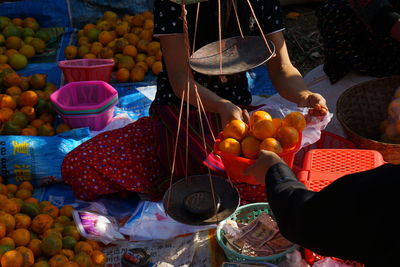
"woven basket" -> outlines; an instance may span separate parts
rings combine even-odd
[[[382,121],[388,118],[387,109],[396,88],[400,86],[400,76],[393,76],[391,77],[381,78],[369,81],[352,87],[346,90],[338,99],[336,106],[337,117],[348,137],[358,148],[376,150],[382,154],[385,161],[396,164],[400,163],[400,144],[385,143],[380,141],[380,135],[379,126]]]

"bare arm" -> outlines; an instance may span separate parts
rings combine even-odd
[[[189,79],[189,86],[190,104],[197,107],[197,103],[195,94],[194,85],[196,85],[204,107],[206,111],[213,112],[220,114],[223,125],[224,125],[229,121],[233,119],[238,119],[243,120],[242,110],[231,102],[219,96],[205,87],[195,82],[193,75],[188,65],[188,59],[184,44],[184,34],[172,34],[168,35],[163,35],[159,36],[163,52],[163,55],[168,73],[168,77],[171,85],[176,96],[180,98],[182,97],[182,92],[188,88],[188,77]]]
[[[289,101],[293,102],[302,107],[308,107],[312,108],[311,114],[316,115],[325,115],[328,110],[325,99],[320,95],[309,91],[300,72],[293,66],[290,60],[283,34],[282,32],[277,32],[266,36],[275,44],[276,50],[276,56],[275,56],[267,62],[269,74],[272,82],[280,95]]]

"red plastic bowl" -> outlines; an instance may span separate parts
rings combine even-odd
[[[66,60],[58,62],[58,67],[62,70],[67,82],[88,81],[94,81],[98,80],[101,81],[110,82],[112,70],[115,64],[114,59],[78,59],[74,60]]]
[[[259,184],[253,176],[244,176],[243,171],[256,162],[256,160],[233,155],[219,150],[218,146],[223,139],[222,133],[220,133],[216,140],[214,144],[214,152],[220,157],[225,168],[226,173],[230,177],[233,182],[244,182],[250,184]],[[301,145],[302,136],[300,132],[300,137],[298,142],[295,147],[290,150],[285,151],[279,154],[278,155],[287,163],[290,168],[292,168],[296,152],[298,151]]]

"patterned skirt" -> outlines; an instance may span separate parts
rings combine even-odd
[[[338,81],[351,71],[357,72],[363,75],[378,77],[383,77],[393,75],[400,74],[400,62],[398,59],[400,55],[400,43],[389,36],[379,32],[374,32],[371,27],[365,24],[359,19],[349,5],[349,0],[327,0],[316,13],[318,20],[318,27],[322,37],[325,59],[324,70],[333,84]]]
[[[175,139],[177,135],[178,109],[164,106],[154,107],[152,117],[144,117],[122,128],[102,133],[85,142],[70,152],[65,158],[62,165],[62,176],[65,182],[71,186],[76,197],[83,200],[93,200],[102,195],[127,191],[142,193],[148,194],[152,200],[160,200],[170,183],[171,171],[174,154]],[[183,115],[181,126],[174,172],[174,182],[187,175],[206,174],[209,167],[213,174],[226,177],[222,163],[212,152],[213,139],[206,120],[202,117],[204,127],[207,153],[205,153],[200,120],[197,112],[191,112],[188,129],[189,137],[188,164],[186,164],[186,119]],[[241,196],[242,204],[256,202],[262,202],[266,201],[265,187],[252,185],[239,182],[236,186]],[[217,114],[207,113],[208,120],[215,137],[221,129]]]

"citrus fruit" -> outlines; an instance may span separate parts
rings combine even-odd
[[[33,46],[29,45],[30,44],[26,44],[22,46],[19,50],[20,54],[24,55],[28,59],[33,57],[36,53],[36,52]]]
[[[130,74],[130,77],[131,81],[135,82],[139,82],[144,80],[145,76],[145,70],[141,67],[136,67],[134,68],[133,68]]]
[[[151,69],[154,75],[158,75],[162,70],[162,62],[160,61],[156,61],[152,64]]]
[[[230,138],[230,137],[223,140],[219,143],[218,148],[219,150],[233,155],[238,156],[241,154],[241,146],[239,141],[233,138]]]
[[[23,260],[22,267],[29,267],[33,265],[34,263],[34,255],[32,251],[28,248],[24,246],[21,246],[16,248],[17,251],[20,252],[23,258]]]
[[[16,247],[29,245],[30,239],[30,233],[27,229],[23,228],[19,228],[11,232],[9,236],[10,237],[14,240]]]
[[[21,267],[23,263],[23,257],[21,253],[16,250],[10,250],[12,251],[7,251],[1,258],[1,266],[4,267]]]
[[[247,124],[240,120],[232,120],[225,126],[223,130],[223,134],[224,138],[228,138],[231,137],[235,139],[240,141],[241,140],[246,136],[248,135],[248,128]]]
[[[60,252],[62,248],[62,241],[58,236],[54,235],[50,235],[48,236],[43,238],[40,246],[43,253],[48,256],[53,256]]]
[[[260,140],[264,140],[265,138],[272,137],[275,135],[276,130],[274,125],[272,121],[272,118],[271,120],[263,119],[264,120],[260,120],[255,123],[252,128],[252,134],[257,138]]]
[[[241,142],[241,149],[243,156],[250,159],[253,159],[257,158],[260,148],[260,141],[256,138],[253,136],[246,136]]]
[[[11,36],[6,39],[5,44],[8,49],[14,49],[19,50],[22,46],[22,42],[21,38],[20,38],[16,36]]]
[[[129,70],[125,68],[122,68],[120,69],[116,72],[115,77],[118,82],[122,82],[123,83],[128,82],[130,78],[130,74]]]
[[[54,222],[54,220],[50,215],[46,214],[40,214],[36,216],[35,216],[31,224],[31,228],[34,232],[39,234],[43,233],[47,230],[50,229]]]
[[[15,221],[15,228],[17,229],[21,228],[25,228],[26,229],[30,227],[31,223],[31,218],[27,215],[22,213],[18,213],[14,215]]]
[[[282,125],[285,126],[289,126],[293,127],[298,130],[296,131],[302,132],[306,126],[306,120],[303,114],[299,112],[292,112],[285,116],[285,117],[283,120]]]
[[[296,128],[289,126],[283,126],[279,128],[276,134],[276,138],[280,143],[282,147],[282,148],[287,149],[294,147],[299,141],[299,134]]]
[[[47,80],[47,74],[41,74],[37,73],[30,76],[29,81],[32,88],[33,86],[33,89],[39,90],[43,88],[44,88],[45,84],[46,86]]]
[[[94,250],[91,256],[92,262],[93,264],[102,266],[106,263],[106,259],[107,259],[104,253],[99,250]]]
[[[13,54],[9,59],[9,63],[12,68],[16,70],[19,70],[25,68],[28,63],[27,57],[21,54]]]
[[[67,59],[71,60],[72,59],[76,58],[76,57],[78,53],[78,48],[76,46],[71,45],[67,46],[64,50],[64,54],[66,58]]]

